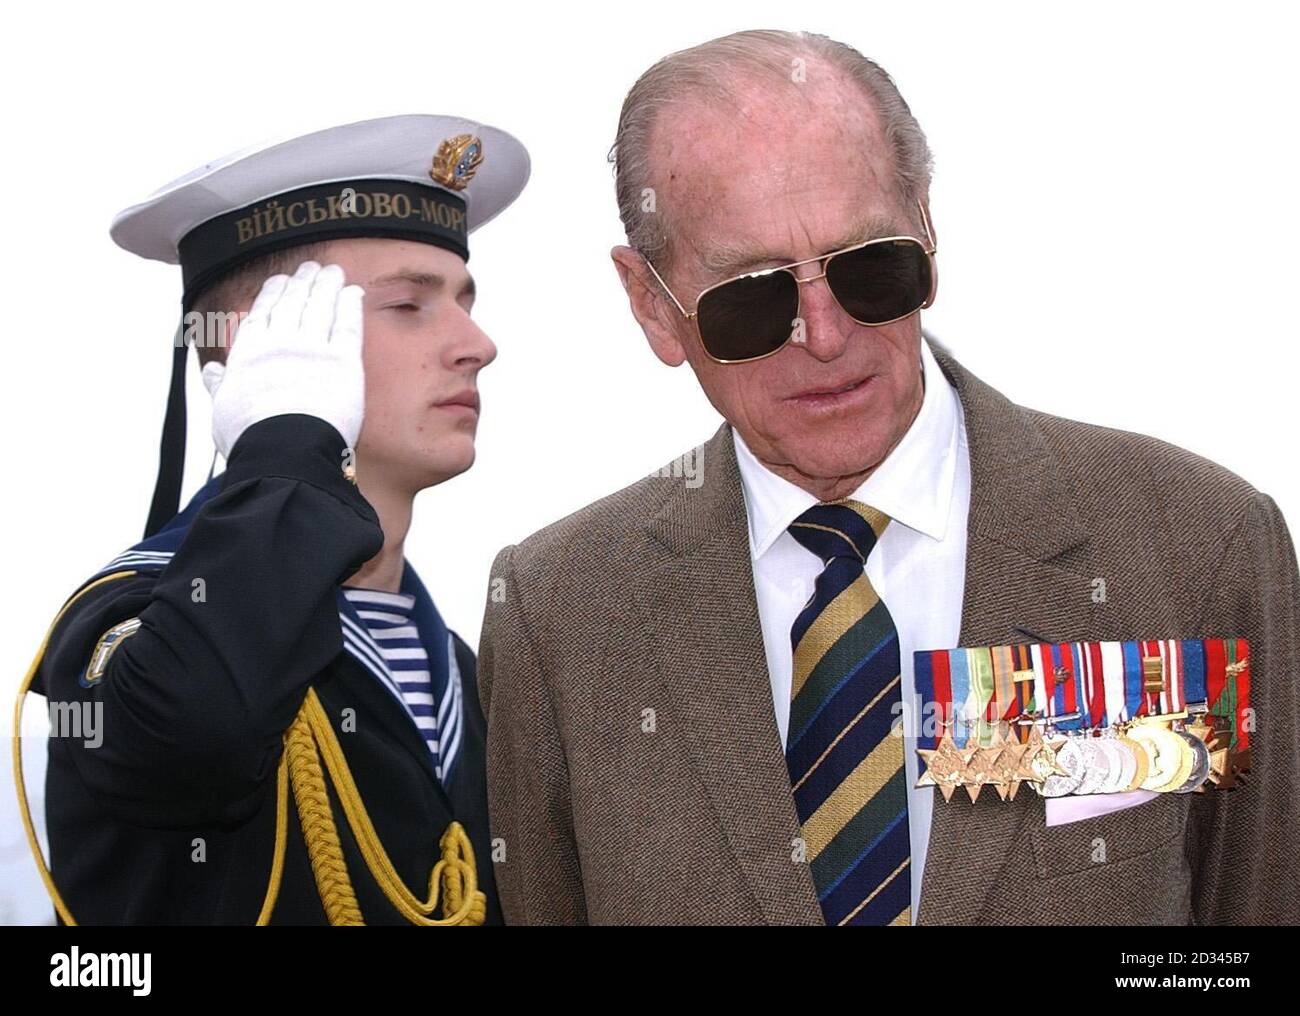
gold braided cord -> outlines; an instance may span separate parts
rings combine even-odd
[[[267,926],[277,900],[282,879],[287,838],[287,801],[289,782],[289,767],[287,754],[282,753],[277,774],[277,795],[275,839],[273,853],[272,869],[262,908],[256,921],[256,926]]]
[[[423,926],[482,926],[486,917],[486,896],[478,887],[473,847],[460,823],[452,821],[440,840],[441,858],[430,872],[428,900],[421,901],[410,892],[395,870],[367,813],[336,735],[314,689],[309,689],[302,710],[306,715],[368,869],[392,905],[411,923]],[[443,918],[429,918],[437,907],[440,883],[443,897]]]
[[[268,926],[281,887],[287,841],[288,790],[292,786],[310,862],[325,911],[331,925],[364,925],[344,860],[317,748],[318,744],[366,863],[387,898],[412,923],[428,926],[483,925],[486,915],[486,897],[478,888],[473,846],[460,823],[451,821],[440,840],[441,858],[431,871],[429,901],[421,902],[409,892],[391,864],[362,802],[343,752],[314,689],[309,688],[304,704],[284,737],[284,746],[277,772],[275,842],[268,886],[256,925]],[[84,586],[63,605],[48,629],[18,690],[13,719],[12,760],[16,792],[29,848],[53,905],[66,926],[77,924],[55,884],[34,830],[22,767],[21,726],[24,704],[56,626],[70,607],[84,594],[104,583],[137,575],[135,570],[122,570],[102,577]],[[440,883],[443,897],[443,919],[428,918],[436,907]]]
[[[324,775],[311,730],[302,708],[285,734],[285,751],[294,795],[316,885],[329,922],[332,926],[360,926],[364,923],[348,873],[333,817]]]

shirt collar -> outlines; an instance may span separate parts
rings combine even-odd
[[[921,344],[921,361],[925,387],[922,405],[910,428],[889,455],[851,496],[881,511],[896,522],[938,541],[944,538],[948,525],[959,451],[959,404],[957,395],[923,337]],[[761,465],[738,431],[731,427],[744,492],[752,557],[757,561],[800,514],[818,502],[814,496]]]

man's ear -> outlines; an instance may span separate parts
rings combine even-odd
[[[688,358],[679,336],[678,326],[684,322],[682,315],[650,271],[641,255],[630,246],[616,246],[611,251],[611,256],[628,297],[632,313],[640,325],[655,355],[665,364],[676,367]]]

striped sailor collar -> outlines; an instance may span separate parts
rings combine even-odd
[[[961,448],[961,407],[956,391],[941,370],[924,336],[920,344],[924,386],[923,403],[913,423],[895,448],[851,497],[880,510],[896,522],[939,541],[945,538]],[[752,560],[758,561],[803,512],[818,502],[815,496],[772,472],[758,460],[733,425],[732,433],[745,501]]]
[[[430,675],[435,690],[440,694],[448,684],[449,653],[442,648],[449,646],[449,630],[412,565],[404,559],[399,593],[414,600],[409,612],[429,659]],[[358,614],[358,605],[347,597],[346,590],[350,587],[340,586],[336,591],[340,616],[344,623],[345,642],[351,639],[361,646],[375,647],[367,625]],[[382,667],[382,658],[376,649],[373,657]]]
[[[426,653],[430,680],[438,708],[435,772],[442,785],[447,786],[458,759],[462,733],[462,698],[461,677],[455,656],[455,647],[449,631],[422,582],[410,562],[404,559],[399,593],[413,604],[408,613]],[[355,603],[345,594],[350,587],[340,586],[336,591],[344,649],[388,690],[423,739],[427,734],[419,729],[394,675],[359,611],[372,607],[368,602]]]

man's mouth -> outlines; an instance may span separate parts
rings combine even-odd
[[[872,389],[875,376],[872,375],[834,386],[818,386],[789,397],[788,401],[805,408],[824,408],[833,409],[851,405],[860,400]]]
[[[434,408],[443,408],[458,412],[466,410],[472,411],[476,416],[480,409],[479,395],[475,389],[467,389],[453,395],[446,399],[433,403]]]

